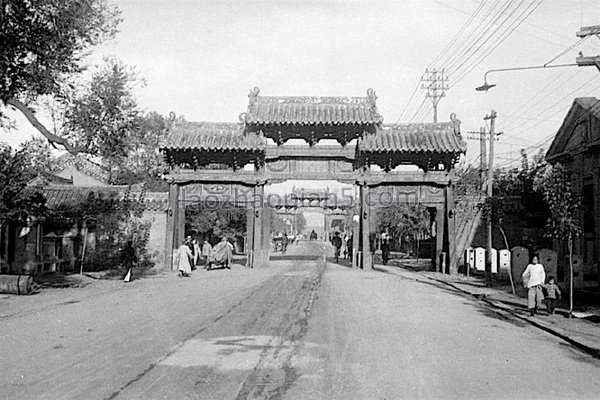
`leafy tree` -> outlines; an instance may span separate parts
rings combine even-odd
[[[129,153],[135,143],[131,140],[132,134],[140,128],[140,113],[132,89],[141,82],[134,70],[115,59],[107,58],[104,65],[96,68],[89,83],[84,86],[68,106],[65,115],[65,127],[68,139],[79,148],[101,157],[109,167],[112,178],[116,170],[123,170]]]
[[[382,230],[388,229],[393,238],[399,239],[408,238],[414,241],[416,245],[416,253],[418,258],[419,248],[419,241],[429,234],[430,224],[430,216],[426,207],[420,204],[398,204],[381,208],[378,212],[379,229]]]
[[[51,142],[62,145],[71,152],[77,152],[77,148],[73,146],[63,137],[49,131],[36,117],[34,108],[36,100],[41,96],[48,95],[60,97],[64,95],[64,88],[68,86],[70,77],[82,71],[82,59],[88,49],[115,35],[120,18],[118,10],[105,0],[38,0],[34,1],[12,0],[3,0],[0,4],[0,42],[2,46],[0,61],[0,125],[7,126],[6,112],[2,107],[13,107],[20,111],[37,130]]]
[[[0,146],[0,224],[8,223],[26,224],[29,217],[38,217],[44,215],[46,210],[44,197],[39,192],[27,189],[27,183],[32,177],[27,168],[27,160],[22,151],[15,152],[8,146]]]
[[[228,207],[216,209],[205,207],[201,204],[197,204],[186,208],[186,232],[198,234],[203,236],[208,239],[210,243],[218,242],[223,235],[231,236],[240,235],[244,235],[246,231],[246,209],[240,208]]]
[[[569,255],[569,283],[570,287],[569,312],[570,316],[573,309],[573,239],[579,236],[582,232],[581,224],[578,215],[581,208],[581,204],[580,199],[576,197],[572,191],[570,177],[559,162],[554,167],[546,169],[536,181],[536,190],[540,191],[549,207],[551,214],[546,224],[547,235],[551,237],[567,243]]]
[[[121,184],[132,184],[142,182],[146,183],[146,188],[150,191],[168,191],[168,184],[162,179],[162,175],[165,171],[166,167],[163,157],[159,150],[160,143],[165,134],[167,126],[167,121],[163,116],[155,112],[151,112],[140,116],[137,129],[131,132],[129,137],[129,141],[131,149],[128,154],[122,169],[118,173],[116,177],[116,183]]]
[[[31,174],[36,175],[42,172],[52,172],[55,168],[55,161],[56,157],[52,154],[48,141],[41,136],[36,136],[21,144],[20,148],[27,168]]]

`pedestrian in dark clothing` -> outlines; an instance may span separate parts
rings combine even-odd
[[[338,262],[340,254],[340,250],[342,245],[342,239],[339,234],[338,232],[335,232],[333,237],[332,240],[332,244],[334,245],[335,249],[335,255],[336,263]]]
[[[348,256],[350,261],[352,261],[353,255],[353,234],[350,234],[347,240],[346,246],[347,245]]]
[[[125,282],[130,282],[132,275],[132,270],[135,263],[137,263],[137,256],[135,252],[135,248],[133,246],[133,240],[128,240],[126,245],[122,252],[121,257],[122,264],[126,272],[124,279]]]
[[[555,304],[556,300],[561,298],[561,293],[560,288],[556,285],[555,280],[553,276],[548,276],[548,283],[543,286],[546,292],[546,296],[545,301],[546,299],[547,309],[549,314],[554,314],[555,308]]]

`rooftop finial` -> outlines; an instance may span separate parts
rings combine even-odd
[[[377,99],[376,93],[373,88],[369,88],[368,90],[367,88],[367,96],[370,101],[375,102],[376,98]]]
[[[453,124],[454,128],[454,133],[456,134],[460,134],[460,126],[461,122],[460,120],[456,118],[456,114],[455,113],[451,113],[450,115],[450,119]]]
[[[251,101],[255,100],[258,95],[260,91],[259,86],[258,88],[257,86],[252,89],[251,89],[249,94],[248,97],[249,97]]]

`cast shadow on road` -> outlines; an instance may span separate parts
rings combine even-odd
[[[269,258],[270,261],[293,260],[300,261],[310,261],[319,260],[321,257],[318,255],[271,255]]]
[[[335,257],[327,257],[326,260],[328,264],[333,264],[348,268],[352,268],[352,263],[349,259],[345,259],[339,258],[337,262],[336,261]]]

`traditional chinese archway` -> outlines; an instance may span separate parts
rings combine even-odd
[[[265,185],[292,180],[333,180],[354,185],[357,193],[355,235],[355,247],[359,252],[357,267],[372,269],[373,263],[370,241],[376,230],[376,213],[379,206],[397,202],[421,203],[434,211],[435,261],[439,271],[444,263],[449,266],[446,272],[455,273],[457,267],[447,262],[455,259],[453,183],[455,179],[454,165],[467,147],[460,133],[460,121],[451,115],[451,122],[384,125],[377,108],[375,92],[369,88],[366,97],[261,97],[256,87],[250,94],[247,111],[240,115],[239,123],[202,123],[174,121],[161,148],[171,169],[167,177],[170,187],[165,247],[165,268],[172,268],[172,253],[184,236],[186,203],[220,206],[227,204],[248,208],[247,230],[250,266],[262,265],[268,261],[269,245],[269,226],[264,215],[269,213],[269,200],[265,195]],[[290,139],[303,139],[309,146],[301,146],[285,144]],[[403,165],[415,165],[419,170],[407,172],[396,168]],[[338,145],[316,145],[321,139],[334,139]]]

